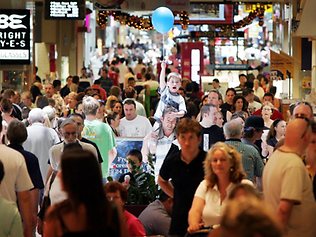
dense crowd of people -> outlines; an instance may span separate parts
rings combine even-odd
[[[267,75],[260,74],[255,78],[243,74],[239,76],[240,85],[235,88],[229,88],[223,93],[219,80],[214,78],[212,90],[202,93],[198,84],[180,76],[176,69],[162,61],[158,73],[140,60],[133,70],[124,60],[118,57],[110,62],[105,62],[100,70],[100,78],[92,81],[84,67],[80,76],[69,76],[64,87],[59,79],[43,85],[38,75],[29,91],[19,92],[10,89],[2,90],[0,102],[0,128],[1,132],[0,157],[0,236],[34,236],[35,232],[46,237],[73,236],[148,236],[152,235],[175,236],[209,236],[316,237],[316,177],[316,128],[312,106],[305,101],[292,105],[288,115],[282,109],[281,102],[274,97],[275,88]],[[109,169],[118,152],[115,140],[121,138],[129,139],[137,138],[143,140],[141,150],[134,147],[126,153],[125,161],[128,172],[122,174],[115,180],[109,176]],[[133,205],[141,205],[140,210],[133,209]]]

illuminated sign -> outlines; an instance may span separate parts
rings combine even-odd
[[[75,19],[73,20],[80,19],[84,19],[85,15],[85,1],[83,0],[46,0],[45,3],[45,18],[48,19],[63,19],[61,20],[70,19]]]
[[[0,9],[0,65],[5,64],[30,64],[30,10]]]

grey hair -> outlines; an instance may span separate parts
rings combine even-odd
[[[44,123],[45,120],[44,113],[41,108],[35,108],[33,109],[29,112],[28,118],[28,122],[29,120],[30,124],[32,124],[36,122]]]
[[[94,98],[90,96],[86,97],[84,97],[83,100],[83,104],[82,102],[83,107],[83,111],[85,115],[96,115],[97,113],[98,108],[99,110],[100,105],[98,101]]]
[[[65,121],[64,119],[60,125],[60,127],[61,129],[70,124],[75,125],[73,126],[77,127],[77,123],[71,118],[66,118]]]
[[[242,125],[238,120],[234,119],[224,124],[223,128],[226,139],[233,138],[240,138],[242,134],[242,130],[243,126]]]

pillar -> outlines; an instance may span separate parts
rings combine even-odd
[[[312,41],[312,60],[311,71],[312,69],[311,74],[311,88],[315,88],[316,86],[316,41],[314,38]]]

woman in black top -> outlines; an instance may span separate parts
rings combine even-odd
[[[62,188],[68,193],[68,199],[51,207],[46,215],[44,227],[44,236],[48,237],[85,236],[89,237],[100,236],[125,236],[125,232],[121,230],[121,223],[117,209],[112,206],[106,198],[102,184],[102,179],[98,163],[96,157],[90,152],[85,150],[69,149],[62,154],[61,161],[61,174]]]

